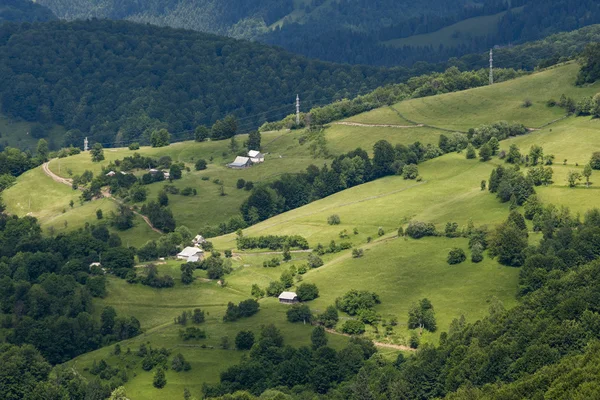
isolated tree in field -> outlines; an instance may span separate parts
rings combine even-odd
[[[104,219],[103,218],[103,213],[101,209],[97,209],[99,210],[96,210],[96,216],[98,220]]]
[[[437,325],[433,306],[430,301],[426,297],[417,303],[415,303],[410,307],[408,315],[408,325],[409,329],[425,329],[431,332],[435,332],[437,329]]]
[[[250,150],[254,150],[259,151],[261,146],[261,133],[257,130],[251,132],[248,137],[247,145],[247,149]]]
[[[296,291],[297,297],[298,295],[298,300],[303,301],[308,301],[313,300],[319,296],[319,291],[316,285],[311,283],[303,283],[298,286]]]
[[[492,151],[488,143],[487,143],[480,147],[479,153],[480,161],[485,162],[490,160],[492,155]]]
[[[474,159],[477,157],[475,147],[470,143],[469,143],[466,149],[466,159]]]
[[[193,282],[194,278],[193,274],[195,269],[194,265],[190,263],[186,263],[181,265],[181,280],[183,284],[189,284]]]
[[[159,389],[163,388],[166,384],[167,383],[165,373],[163,369],[162,368],[158,368],[154,376],[153,381],[153,385],[154,387]]]
[[[578,181],[582,180],[582,175],[578,171],[570,170],[568,173],[567,177],[567,181],[569,185],[569,187],[574,187],[576,186]]]
[[[150,141],[152,147],[161,147],[168,146],[170,142],[170,136],[169,132],[165,129],[155,130],[151,135]]]
[[[544,156],[543,155],[543,150],[542,146],[534,145],[530,148],[529,157],[530,164],[534,166],[543,161]]]
[[[232,136],[230,141],[229,148],[232,153],[237,153],[239,149],[239,144],[235,136]]]
[[[249,350],[253,346],[255,339],[254,333],[251,331],[241,331],[236,335],[235,342],[236,348],[239,350]]]
[[[204,170],[207,168],[207,164],[206,160],[202,159],[200,159],[196,161],[195,165],[195,169],[199,171],[200,170]]]
[[[594,152],[589,163],[592,169],[596,170],[600,170],[600,152]]]
[[[486,180],[482,180],[480,184],[481,191],[485,191],[486,189]]]
[[[507,163],[516,164],[520,163],[522,157],[519,148],[516,144],[512,144],[510,147],[505,160]]]
[[[461,263],[465,261],[466,257],[465,253],[462,249],[458,248],[453,248],[448,254],[447,259],[447,263],[451,265],[453,265]]]
[[[90,153],[92,161],[95,162],[99,162],[103,160],[104,160],[104,156],[102,144],[96,142],[90,150]]]
[[[590,185],[590,178],[592,174],[592,168],[590,164],[588,164],[584,167],[583,174],[583,175],[586,179],[586,186],[589,187]]]
[[[196,143],[197,142],[202,142],[206,140],[210,137],[210,129],[203,125],[199,125],[195,130],[194,133]]]
[[[257,299],[261,298],[265,296],[265,291],[256,284],[253,284],[251,290],[251,296]]]
[[[286,289],[291,287],[292,285],[293,287],[294,280],[292,275],[289,271],[285,271],[281,274],[280,279],[280,280],[283,285]]]
[[[308,257],[308,264],[310,267],[311,268],[317,268],[321,267],[324,263],[322,259],[317,255],[313,253],[310,253]]]
[[[327,223],[330,225],[339,225],[341,222],[339,215],[335,214],[328,216]]]
[[[295,304],[290,307],[287,311],[286,315],[288,321],[293,323],[298,322],[310,323],[313,317],[310,309],[307,305],[301,304]]]
[[[44,162],[48,161],[49,151],[48,142],[44,139],[40,139],[37,144],[36,151],[37,156],[40,161]]]

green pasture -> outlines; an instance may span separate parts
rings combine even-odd
[[[33,123],[24,121],[14,121],[2,114],[0,114],[0,141],[3,145],[18,148],[24,150],[28,150],[35,151],[38,140],[30,135],[31,130],[34,125]],[[44,137],[54,149],[62,146],[65,129],[57,125],[53,125],[47,128],[47,137]]]
[[[416,122],[453,130],[466,131],[479,125],[503,120],[511,122],[522,123],[531,128],[539,127],[564,116],[566,111],[558,107],[547,107],[546,102],[550,99],[559,100],[561,93],[577,99],[597,93],[600,89],[600,83],[584,87],[573,86],[580,67],[574,63],[570,63],[512,80],[478,88],[431,97],[412,99],[393,105],[404,117]],[[532,107],[523,107],[523,102],[527,99],[532,101]]]
[[[367,124],[385,124],[404,125],[406,126],[415,125],[400,116],[392,107],[383,107],[379,108],[356,115],[348,118],[342,121],[349,122],[353,122]]]
[[[414,35],[409,37],[389,40],[381,43],[384,45],[401,48],[405,46],[418,47],[425,47],[432,46],[436,48],[442,45],[445,47],[455,47],[469,44],[473,38],[482,37],[496,34],[498,30],[498,24],[506,13],[506,11],[494,15],[482,16],[466,19],[452,25],[443,28],[437,31],[424,34]],[[512,9],[513,13],[522,11],[522,7]]]

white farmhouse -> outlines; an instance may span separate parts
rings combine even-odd
[[[204,256],[203,254],[203,250],[196,247],[186,247],[186,248],[181,251],[181,252],[177,254],[177,258],[180,259],[185,260],[188,262],[196,262],[202,260]]]
[[[258,151],[254,150],[250,150],[249,152],[248,150],[248,156],[252,162],[253,163],[260,163],[264,162],[264,154],[263,154]]]

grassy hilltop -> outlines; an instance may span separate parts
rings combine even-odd
[[[346,228],[353,246],[364,249],[364,258],[352,259],[350,250],[324,256],[325,265],[302,276],[303,281],[317,284],[321,297],[308,303],[314,312],[321,312],[350,289],[375,291],[382,299],[376,310],[384,319],[398,318],[399,324],[389,338],[367,327],[367,336],[381,342],[406,346],[410,333],[406,326],[407,311],[411,304],[427,296],[435,308],[439,331],[422,335],[421,342],[437,343],[440,332],[447,330],[452,320],[463,315],[470,322],[484,316],[495,297],[508,308],[514,305],[519,269],[502,266],[487,256],[481,264],[469,261],[450,267],[445,260],[451,247],[468,248],[466,239],[437,237],[415,240],[396,237],[397,229],[412,220],[432,222],[442,231],[447,222],[492,226],[506,219],[510,207],[501,203],[489,192],[480,190],[480,181],[488,179],[493,168],[504,162],[495,157],[489,162],[465,159],[464,152],[448,154],[419,164],[420,182],[392,176],[360,185],[272,218],[244,230],[244,236],[299,234],[307,239],[311,247],[339,240],[339,233]],[[243,352],[218,348],[223,335],[232,341],[239,330],[248,329],[258,332],[262,324],[273,323],[283,331],[287,345],[309,345],[311,326],[286,322],[286,308],[271,298],[260,300],[261,310],[254,316],[234,322],[222,322],[227,303],[248,299],[253,283],[264,288],[292,266],[306,263],[307,253],[293,253],[293,260],[271,269],[261,265],[277,255],[237,251],[234,234],[211,239],[219,251],[233,249],[233,272],[225,277],[225,287],[207,278],[205,271],[195,270],[196,281],[188,287],[180,283],[179,262],[170,260],[158,264],[159,273],[172,275],[177,284],[171,289],[154,289],[109,277],[108,296],[96,303],[97,314],[107,304],[121,313],[138,317],[145,332],[142,336],[121,343],[121,349],[136,352],[141,342],[183,353],[191,363],[191,371],[179,373],[167,371],[167,386],[160,391],[152,387],[153,372],[142,371],[138,356],[112,354],[112,346],[79,357],[68,364],[88,378],[91,365],[104,359],[112,366],[137,361],[126,387],[130,399],[179,398],[186,386],[198,397],[203,382],[217,382],[221,371],[239,361]],[[554,184],[535,189],[543,202],[570,207],[572,211],[581,212],[596,205],[598,186],[569,188],[565,180],[568,170],[582,169],[593,151],[600,151],[599,121],[581,117],[564,118],[564,110],[545,106],[550,98],[558,99],[563,93],[577,99],[598,92],[598,85],[576,88],[574,84],[578,68],[571,63],[497,85],[404,102],[358,115],[341,122],[355,125],[332,123],[324,132],[330,154],[339,154],[361,146],[370,152],[374,143],[382,138],[395,143],[436,143],[443,129],[461,131],[501,120],[522,123],[537,130],[499,143],[502,150],[515,143],[524,153],[534,144],[542,145],[546,154],[555,154]],[[175,185],[181,188],[191,186],[198,189],[197,197],[171,196],[169,204],[178,222],[194,231],[234,215],[249,192],[234,188],[237,178],[265,183],[283,173],[299,171],[311,164],[321,165],[328,160],[313,157],[308,144],[298,144],[303,131],[263,133],[263,148],[268,154],[265,163],[246,170],[229,170],[223,165],[234,157],[228,150],[229,142],[179,143],[163,148],[140,148],[139,153],[156,157],[167,155],[191,167]],[[109,199],[68,207],[69,199],[77,199],[78,193],[50,179],[38,168],[18,178],[17,184],[3,193],[10,213],[37,215],[45,228],[74,229],[94,220],[97,207],[109,210],[115,205]],[[134,153],[126,149],[105,149],[105,162],[93,164],[88,153],[50,162],[51,171],[63,177],[89,170],[98,173],[102,165]],[[172,322],[183,311],[201,307],[208,315],[201,328],[206,330],[208,339],[184,341],[178,337],[179,326]],[[126,236],[136,246],[153,237],[140,220]],[[212,159],[206,171],[194,171],[193,165],[198,158]],[[328,335],[333,347],[341,347],[347,339],[337,335]],[[220,196],[214,178],[224,180],[227,196]],[[155,183],[150,186],[150,199],[154,199],[164,183]],[[342,223],[329,226],[327,217],[338,213]],[[29,194],[36,188],[43,194],[28,201]],[[391,357],[396,350],[383,348],[379,350]],[[521,107],[525,99],[531,99],[532,107]],[[530,241],[538,241],[539,235],[530,233]],[[341,315],[340,325],[349,317]],[[594,173],[592,182],[600,181]],[[398,125],[392,127],[368,125]]]

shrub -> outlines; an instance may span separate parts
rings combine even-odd
[[[335,214],[328,216],[327,223],[330,225],[339,225],[341,222],[339,215]]]
[[[600,170],[600,152],[594,152],[592,155],[589,165],[595,170]],[[566,164],[566,159],[565,162]]]
[[[347,334],[354,335],[359,335],[364,333],[365,331],[365,324],[362,322],[358,320],[348,320],[343,324],[342,328],[342,332]]]
[[[358,291],[353,289],[349,291],[341,297],[336,299],[336,307],[350,315],[356,315],[360,309],[370,309],[381,302],[379,297],[376,293],[367,291]]]
[[[307,305],[295,304],[290,307],[287,312],[287,320],[292,323],[299,322],[312,322],[312,314],[310,309]]]
[[[244,188],[244,190],[249,191],[251,191],[254,187],[254,183],[251,181],[246,181]]]
[[[181,195],[186,196],[191,196],[196,194],[196,190],[194,188],[188,187],[186,187],[180,191]]]
[[[408,180],[412,180],[417,178],[418,176],[418,169],[417,165],[413,164],[408,164],[403,167],[402,171],[402,175],[404,179]]]
[[[206,338],[206,333],[204,330],[194,327],[188,327],[184,330],[180,330],[179,333],[180,337],[185,341],[193,339],[202,339]]]
[[[524,108],[528,108],[532,106],[533,104],[531,100],[532,99],[525,99],[522,104],[523,109]]]
[[[448,264],[452,265],[461,263],[465,261],[466,257],[465,253],[462,249],[458,248],[453,248],[448,254],[447,260]]]
[[[337,309],[333,306],[328,306],[324,313],[320,314],[318,317],[318,322],[328,328],[333,328],[338,322],[339,318]]]
[[[206,160],[202,159],[198,159],[195,164],[195,169],[199,171],[199,170],[203,170],[207,169],[207,164]],[[208,178],[207,179],[208,181]]]
[[[236,184],[236,188],[239,189],[243,189],[245,187],[246,183],[247,182],[243,179],[241,178],[237,180]]]
[[[363,257],[364,252],[363,249],[353,249],[352,252],[352,257],[355,258],[359,258]]]
[[[406,230],[406,234],[413,239],[417,239],[428,236],[436,236],[436,229],[434,223],[428,223],[416,221],[411,221],[408,226]]]
[[[259,304],[256,300],[252,299],[248,299],[241,302],[237,305],[235,305],[231,302],[229,302],[227,308],[225,316],[222,318],[226,322],[232,322],[244,317],[249,317],[255,314],[259,311]]]
[[[479,243],[475,243],[471,249],[471,261],[474,263],[478,263],[482,261],[483,259],[483,248],[481,244]]]
[[[311,283],[303,283],[298,286],[296,293],[300,301],[308,301],[313,300],[319,296],[319,291],[316,285]]]
[[[156,372],[153,379],[153,385],[155,388],[162,389],[166,384],[167,383],[165,373],[163,369],[159,368]]]
[[[386,234],[385,233],[385,232],[383,228],[381,227],[379,227],[378,230],[378,236],[380,236],[380,237]]]
[[[409,345],[411,348],[416,349],[419,347],[420,341],[419,337],[418,336],[415,332],[412,332],[409,341]]]
[[[250,331],[240,331],[236,336],[235,340],[236,348],[239,350],[249,350],[253,345],[255,340],[254,333]]]
[[[308,256],[308,264],[310,268],[316,268],[320,267],[324,264],[323,260],[317,255],[312,253]]]
[[[128,146],[129,150],[138,150],[140,148],[140,144],[138,142],[134,142],[132,143]]]

